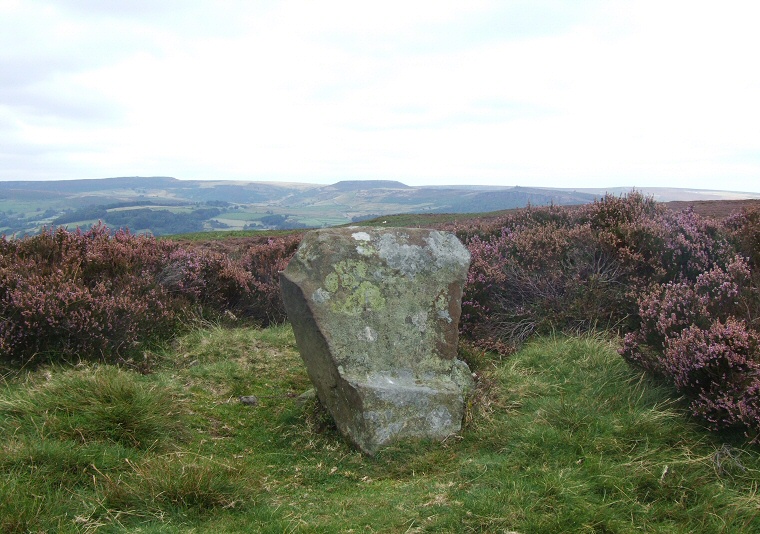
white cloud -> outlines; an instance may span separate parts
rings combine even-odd
[[[153,173],[186,178],[282,179],[329,182],[349,178],[391,178],[413,183],[469,182],[580,187],[588,186],[655,185],[760,190],[759,75],[753,56],[760,46],[753,3],[649,2],[339,2],[190,2],[122,4],[119,8],[93,1],[0,2],[0,144],[13,148],[13,168],[0,167],[0,179],[94,177]],[[47,154],[43,161],[24,158],[25,148]]]

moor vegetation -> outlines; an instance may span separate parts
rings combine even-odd
[[[716,429],[742,430],[754,441],[760,432],[760,265],[759,261],[760,211],[743,211],[722,221],[703,218],[691,211],[669,212],[653,201],[636,194],[623,198],[610,197],[574,210],[552,208],[522,211],[483,226],[457,230],[468,244],[473,260],[465,293],[463,331],[479,344],[496,348],[515,344],[535,334],[558,330],[580,332],[601,329],[625,336],[621,354],[632,363],[673,383],[678,391],[690,399],[692,411]]]
[[[466,219],[438,226],[454,231],[467,245],[473,257],[463,303],[462,333],[477,346],[507,352],[535,334],[605,330],[625,337],[621,353],[631,363],[669,380],[692,401],[693,411],[715,428],[740,429],[753,439],[760,431],[760,245],[760,210],[744,210],[722,220],[700,217],[691,210],[671,211],[635,192],[625,197],[610,197],[579,207],[528,208],[490,219]],[[286,320],[279,295],[278,275],[296,249],[300,235],[185,243],[132,235],[127,231],[111,232],[101,224],[85,232],[59,229],[21,240],[0,240],[0,354],[5,362],[95,359],[118,362],[138,356],[149,344],[168,339],[181,327],[200,319],[240,318],[265,326]]]
[[[234,260],[225,254],[208,250],[185,248],[174,242],[133,235],[126,231],[111,232],[101,224],[85,232],[59,229],[21,240],[0,240],[0,351],[3,361],[27,363],[42,360],[99,360],[117,362],[138,354],[150,343],[168,339],[184,324],[200,319],[238,316],[256,321],[261,325],[284,320],[284,313],[279,298],[278,274],[298,244],[297,236],[250,245],[245,252]]]
[[[341,441],[315,402],[296,399],[308,387],[280,301],[278,276],[300,242],[300,233],[205,241],[162,240],[97,226],[88,231],[54,230],[20,240],[0,239],[0,363],[6,387],[0,398],[0,503],[0,531],[132,529],[141,524],[149,531],[346,531],[351,530],[477,532],[755,531],[759,526],[760,424],[760,208],[746,208],[725,218],[700,216],[692,210],[674,211],[636,193],[576,207],[530,208],[478,219],[436,220],[436,227],[455,232],[471,251],[472,261],[463,300],[462,353],[479,379],[462,436],[432,448],[425,443],[398,445],[372,459],[362,457]],[[245,415],[232,399],[254,393],[262,404]],[[24,487],[38,497],[17,501]],[[391,225],[395,219],[388,217],[364,224]]]

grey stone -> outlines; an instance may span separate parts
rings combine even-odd
[[[296,403],[301,406],[302,406],[316,398],[316,390],[312,388],[305,391],[296,398]]]
[[[441,439],[460,431],[466,396],[474,384],[466,364],[456,359],[462,291],[470,261],[469,253],[453,234],[425,229],[380,228],[348,228],[317,230],[306,234],[296,254],[281,276],[281,288],[286,309],[294,330],[298,347],[319,399],[334,419],[339,430],[362,451],[372,455],[382,446],[407,437]]]
[[[252,395],[247,395],[249,396],[241,396],[240,395],[239,400],[242,404],[252,406],[257,406],[259,403],[258,398]]]

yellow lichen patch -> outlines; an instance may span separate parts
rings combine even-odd
[[[340,285],[340,279],[337,273],[331,272],[325,277],[324,284],[327,291],[331,292],[335,292],[339,289]]]
[[[355,314],[363,311],[384,309],[386,302],[381,289],[368,279],[367,263],[349,259],[336,263],[331,272],[326,275],[324,281],[324,288],[336,297],[333,301],[333,309],[350,314]]]
[[[367,276],[367,266],[365,262],[354,260],[344,260],[339,262],[334,266],[333,271],[325,277],[325,286],[328,291],[334,292],[341,288],[348,290],[352,290],[358,287]]]
[[[340,306],[340,310],[346,313],[354,314],[369,310],[375,311],[385,308],[386,303],[385,298],[379,288],[367,280],[361,282],[356,290],[349,294]]]

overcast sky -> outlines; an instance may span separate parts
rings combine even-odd
[[[396,179],[411,185],[460,183],[560,187],[663,186],[760,192],[760,6],[757,2],[593,1],[331,1],[81,0],[56,1],[0,0],[0,180],[64,179],[162,175],[185,179],[269,180],[326,183],[347,179]]]

